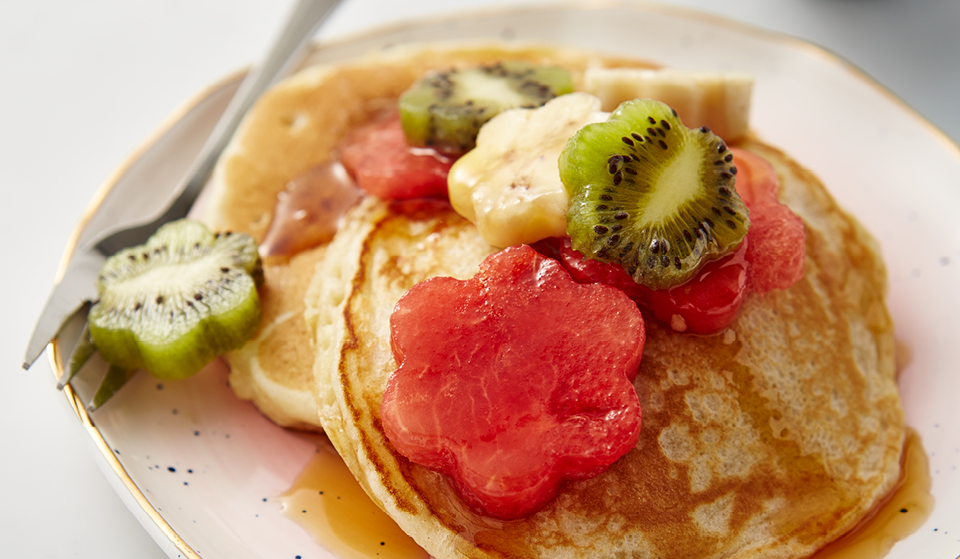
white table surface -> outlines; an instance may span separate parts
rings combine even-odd
[[[0,465],[0,555],[5,557],[82,558],[105,557],[160,558],[164,555],[118,498],[99,469],[97,451],[49,377],[20,369],[29,332],[52,284],[63,247],[86,204],[109,174],[182,103],[204,86],[258,58],[273,37],[293,1],[211,0],[103,0],[30,2],[15,0],[0,4],[0,177],[2,238],[10,251],[5,262],[0,377],[0,427],[3,455]],[[956,0],[705,0],[671,0],[667,3],[697,8],[812,41],[848,59],[894,92],[958,143],[960,138],[960,1]],[[393,20],[474,7],[512,4],[502,0],[416,0],[346,0],[322,31],[324,37],[348,33]]]

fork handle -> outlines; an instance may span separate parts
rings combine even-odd
[[[298,0],[272,49],[259,66],[252,69],[242,82],[195,159],[185,177],[178,187],[179,194],[158,218],[150,222],[122,229],[106,236],[95,243],[94,248],[105,256],[109,256],[126,247],[142,243],[163,224],[186,216],[203,189],[219,157],[226,147],[248,111],[265,90],[301,60],[302,52],[317,29],[340,0]]]

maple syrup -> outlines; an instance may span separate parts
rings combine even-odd
[[[874,509],[871,514],[845,535],[829,544],[809,559],[878,559],[886,556],[895,543],[916,531],[930,515],[935,501],[930,493],[931,483],[927,456],[916,431],[908,429],[901,464],[901,479],[888,497]]]
[[[900,340],[895,340],[895,365],[896,377],[899,378],[900,374],[913,362],[913,354],[911,346],[907,342]]]
[[[398,527],[394,521],[371,501],[327,440],[319,442],[315,455],[296,479],[291,489],[280,496],[284,515],[300,524],[321,545],[342,559],[426,559],[430,556]]]
[[[339,161],[333,160],[303,172],[288,183],[284,191],[279,193],[273,220],[261,246],[261,257],[283,256],[288,257],[330,241],[336,232],[341,216],[361,199],[362,193]]]

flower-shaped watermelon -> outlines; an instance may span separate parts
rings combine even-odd
[[[637,444],[642,411],[632,381],[637,372],[645,339],[643,320],[635,304],[620,291],[607,285],[575,283],[559,264],[526,246],[508,248],[487,258],[473,279],[434,278],[416,285],[400,299],[391,318],[393,351],[399,367],[388,381],[381,408],[383,427],[394,448],[412,461],[448,475],[465,501],[480,513],[504,519],[523,517],[541,509],[556,493],[562,481],[584,479],[601,473]]]

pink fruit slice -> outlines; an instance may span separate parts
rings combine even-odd
[[[638,284],[617,264],[609,264],[587,259],[580,253],[574,250],[569,239],[560,240],[559,255],[562,263],[577,281],[606,283],[622,290],[641,307],[651,312],[658,321],[676,331],[697,334],[712,334],[723,330],[733,322],[745,298],[749,264],[745,258],[749,241],[745,239],[735,253],[706,263],[692,279],[678,286],[662,290],[654,290]]]
[[[511,247],[486,259],[474,279],[435,278],[416,285],[400,299],[391,318],[392,346],[399,367],[388,381],[381,408],[384,429],[393,447],[412,461],[448,475],[465,501],[480,513],[504,519],[519,518],[537,511],[552,499],[563,480],[584,479],[601,473],[637,443],[641,417],[638,397],[631,382],[637,373],[645,339],[643,320],[635,304],[620,291],[604,285],[575,283],[556,261],[542,256],[528,246]]]
[[[447,197],[447,175],[454,160],[441,155],[429,148],[413,148],[408,145],[397,114],[393,113],[370,124],[358,128],[351,132],[339,146],[342,163],[360,187],[368,193],[383,199],[402,199],[422,197]]]
[[[747,235],[749,245],[746,256],[751,265],[751,270],[748,276],[748,289],[762,293],[777,289],[787,289],[803,276],[805,256],[805,230],[802,220],[785,205],[778,202],[779,180],[772,165],[760,156],[742,149],[731,148],[735,157],[734,161],[738,169],[737,189],[750,212],[751,225]]]
[[[710,334],[722,331],[734,321],[747,294],[747,281],[750,266],[745,257],[749,249],[749,240],[745,239],[735,253],[707,263],[701,269],[695,277],[681,285],[658,291],[648,290],[648,307],[659,321],[670,326],[674,331],[698,334]]]

